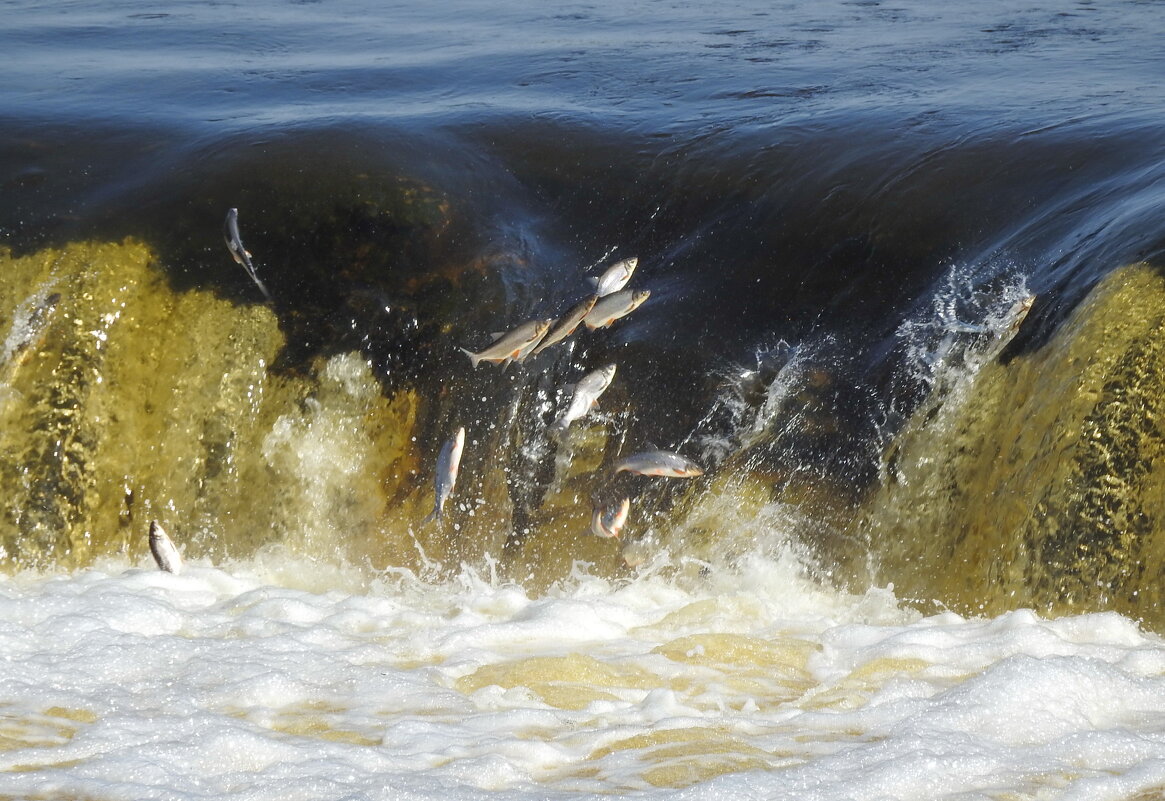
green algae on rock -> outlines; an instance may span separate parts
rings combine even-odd
[[[901,598],[934,598],[959,610],[992,613],[1027,605],[1050,614],[1111,608],[1159,627],[1165,622],[1161,580],[1165,565],[1165,445],[1165,283],[1159,270],[1140,263],[1107,275],[1040,350],[986,363],[934,407],[915,415],[895,442],[894,464],[855,522],[855,535],[869,544],[883,581],[892,581]]]
[[[246,427],[237,425],[239,417],[259,418],[268,384],[265,368],[282,342],[273,314],[262,307],[238,307],[204,292],[177,294],[170,290],[144,244],[128,241],[121,243],[80,243],[19,258],[4,257],[3,312],[17,307],[23,298],[48,289],[59,296],[58,309],[33,348],[16,364],[5,365],[6,406],[0,421],[0,448],[4,453],[2,482],[10,496],[0,528],[3,549],[18,566],[83,565],[99,554],[139,548],[149,517],[181,512],[186,531],[201,529],[244,493],[237,452],[248,447]]]
[[[305,369],[289,372],[271,369],[286,342],[275,314],[267,305],[241,305],[202,289],[177,289],[154,264],[155,255],[141,242],[79,243],[18,258],[0,253],[0,267],[8,278],[0,287],[0,333],[4,333],[0,379],[0,479],[10,498],[0,522],[0,543],[6,568],[81,567],[106,554],[125,553],[146,558],[148,521],[160,519],[189,558],[215,561],[284,546],[310,558],[439,572],[498,553],[514,525],[507,454],[525,418],[511,402],[469,421],[471,442],[453,521],[448,526],[420,526],[433,492],[425,441],[455,410],[456,395],[442,390],[430,397],[411,385],[388,390],[366,357],[353,351],[315,357]],[[566,574],[575,555],[573,529],[585,533],[589,504],[579,501],[588,481],[578,470],[596,467],[606,436],[586,448],[562,491],[551,492],[530,526],[540,528],[537,551],[518,555],[516,571],[533,570],[545,586]],[[578,506],[580,522],[566,535],[558,521]],[[539,553],[561,555],[541,565]]]
[[[404,489],[416,480],[417,458],[410,438],[418,409],[415,392],[384,397],[366,362],[351,353],[320,361],[311,375],[282,376],[267,369],[285,343],[274,315],[265,305],[237,305],[203,290],[175,291],[152,264],[152,253],[139,242],[81,243],[20,258],[0,257],[6,278],[0,292],[12,346],[5,351],[0,422],[0,479],[9,498],[0,525],[0,543],[9,567],[83,566],[104,553],[144,553],[146,528],[151,517],[163,520],[190,557],[243,556],[270,542],[302,547],[308,556],[383,556],[385,530],[380,521],[388,503],[405,504]],[[33,334],[36,342],[18,347],[21,305],[55,296],[53,312]],[[324,439],[330,447],[324,456],[316,446]]]

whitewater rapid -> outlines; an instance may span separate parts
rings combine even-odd
[[[270,550],[247,562],[215,567],[195,560],[180,577],[115,559],[72,574],[23,574],[0,579],[0,798],[225,799],[539,798],[626,795],[649,798],[948,799],[1148,799],[1165,787],[1165,644],[1114,612],[1046,620],[1021,609],[990,619],[966,619],[950,612],[924,617],[883,588],[852,596],[811,582],[792,551],[768,560],[752,556],[732,569],[683,571],[662,555],[631,580],[613,581],[590,576],[584,564],[542,597],[469,568],[443,583],[425,583],[406,571],[371,575]]]

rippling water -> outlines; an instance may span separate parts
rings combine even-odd
[[[944,4],[920,2],[448,4],[78,2],[2,2],[0,126],[0,479],[8,499],[1,522],[0,798],[374,798],[590,796],[977,799],[1151,799],[1164,792],[1162,598],[1160,383],[1165,296],[1158,265],[1165,247],[1165,57],[1157,2]],[[603,264],[635,254],[648,302],[607,331],[585,332],[516,368],[471,370],[458,348],[482,348],[491,332],[568,309]],[[708,469],[691,482],[609,475],[615,459],[646,447],[676,448]],[[560,439],[545,434],[581,374],[610,361],[619,371],[596,411]],[[426,528],[437,450],[458,425],[468,429],[461,474],[442,526]],[[144,536],[150,518],[163,520],[191,564],[179,577],[153,571]],[[632,498],[623,544],[589,535],[591,504]],[[233,207],[270,304],[222,246],[221,224]]]

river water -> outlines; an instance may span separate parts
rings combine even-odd
[[[1165,21],[1160,3],[660,2],[376,4],[365,2],[3,2],[0,137],[0,478],[7,500],[0,524],[0,799],[578,797],[872,799],[1150,799],[1165,794],[1165,438],[1162,434],[1165,217]],[[630,287],[652,295],[629,316],[504,369],[466,360],[497,332],[566,311],[610,262],[638,256]],[[706,471],[687,480],[613,472],[619,458],[655,447],[682,452]],[[549,431],[583,374],[611,362],[617,375],[595,408],[560,436]],[[430,524],[438,451],[460,426],[467,430],[459,477],[440,521]],[[157,571],[145,540],[150,520],[162,522],[186,556],[181,575]],[[231,207],[268,298],[225,249],[221,224]],[[592,507],[628,499],[631,513],[619,540],[591,534]]]

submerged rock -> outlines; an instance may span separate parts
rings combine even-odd
[[[963,611],[994,613],[1027,605],[1049,614],[1111,608],[1160,628],[1165,625],[1162,579],[1165,566],[1165,392],[1165,282],[1160,271],[1140,263],[1114,272],[1099,284],[1041,349],[1001,362],[991,360],[949,393],[937,407],[928,406],[905,426],[893,448],[894,462],[855,524],[855,536],[868,544],[880,581],[892,581],[901,598],[932,598]]]

